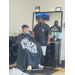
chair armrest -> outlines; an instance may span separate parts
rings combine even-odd
[[[17,46],[17,44],[12,44],[13,47]]]

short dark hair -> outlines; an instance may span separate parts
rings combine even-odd
[[[42,15],[40,16],[39,17],[38,15],[37,20],[39,19],[43,19]]]
[[[29,26],[24,24],[23,26],[22,24],[22,29],[27,27],[28,29],[29,27]]]
[[[57,21],[56,19],[54,23],[58,22],[57,23],[59,22]]]

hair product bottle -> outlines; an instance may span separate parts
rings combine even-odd
[[[54,39],[56,42],[57,38],[57,32],[55,32],[55,37]]]
[[[60,37],[60,33],[58,31],[57,35],[57,39],[61,38]]]
[[[13,30],[13,37],[15,37],[15,30]]]
[[[16,35],[17,37],[19,33],[17,32],[19,31],[16,31]]]

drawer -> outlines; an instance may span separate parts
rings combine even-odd
[[[45,61],[53,61],[53,57],[50,56],[46,56]]]
[[[52,54],[52,51],[50,50],[46,50],[46,54],[49,55],[47,54]]]
[[[46,56],[53,57],[54,57],[54,53],[46,53]]]
[[[53,51],[51,49],[47,49],[47,51]]]
[[[52,66],[52,62],[50,61],[46,61],[45,64],[47,66]]]
[[[53,58],[52,57],[48,57],[47,60],[48,61],[53,61]]]
[[[48,60],[48,61],[46,62],[51,63],[53,62]]]
[[[48,55],[46,56],[51,58],[53,56],[50,55]]]

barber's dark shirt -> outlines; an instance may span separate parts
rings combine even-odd
[[[61,27],[57,26],[59,25],[55,25],[51,27],[50,30],[52,31],[61,32]]]
[[[50,30],[48,25],[45,23],[41,25],[37,24],[34,28],[33,30],[35,33],[35,38],[41,45],[42,46],[46,46],[47,44],[48,33],[49,34],[50,34]]]

